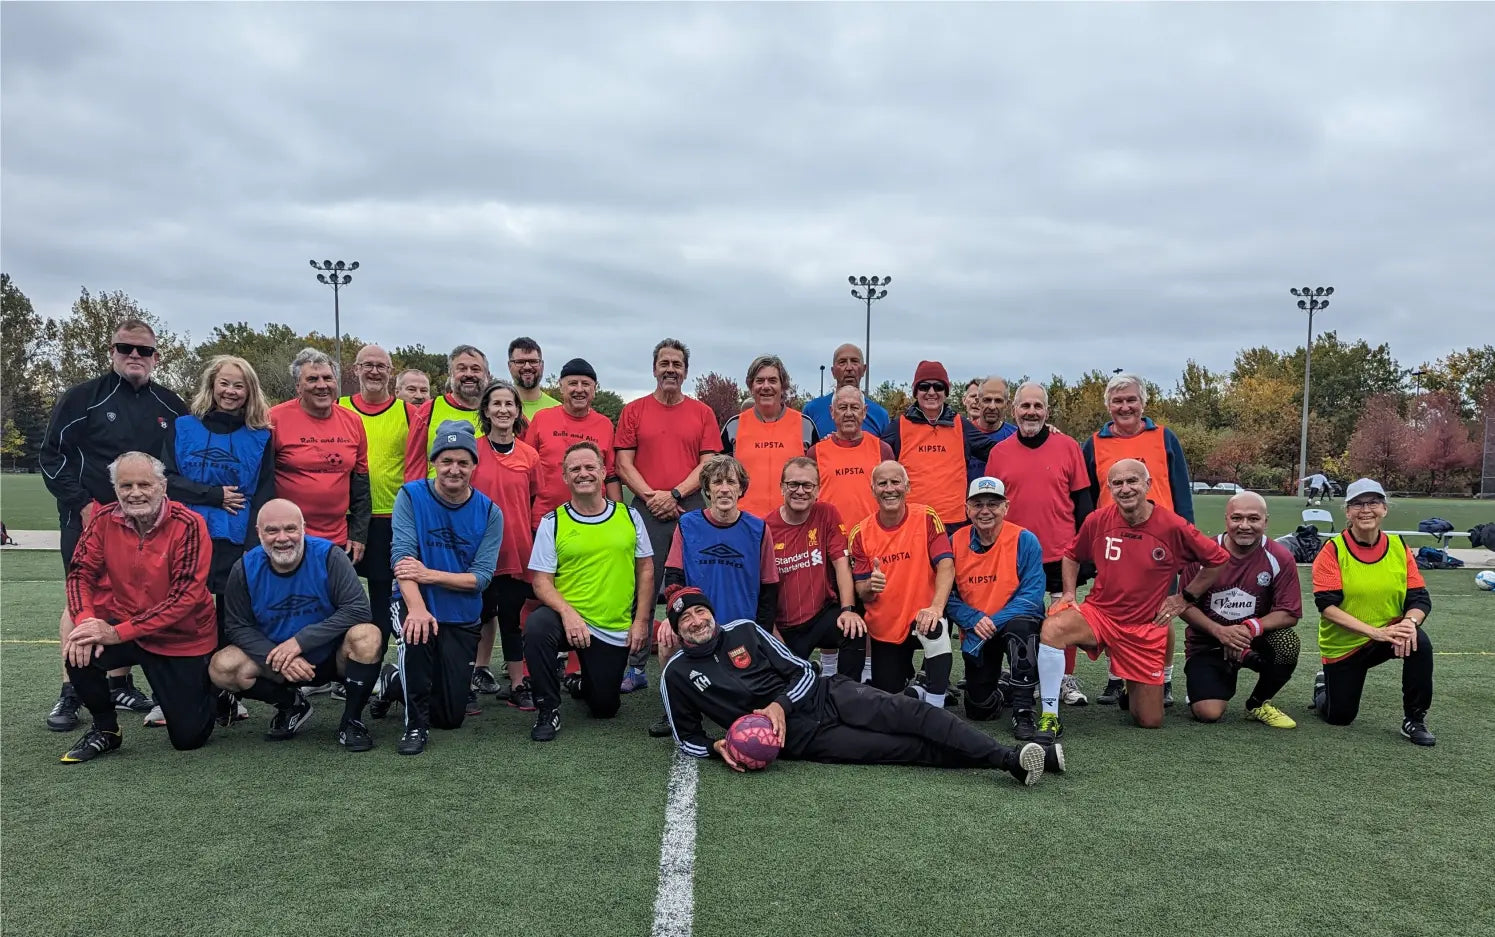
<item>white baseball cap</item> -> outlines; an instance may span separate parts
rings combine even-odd
[[[970,483],[967,496],[968,500],[981,495],[990,495],[1006,500],[1004,483],[999,479],[988,476],[983,476],[975,479]]]
[[[1345,505],[1349,504],[1355,499],[1364,495],[1378,495],[1383,501],[1387,498],[1385,490],[1379,482],[1368,478],[1362,478],[1351,483],[1347,488],[1345,494]]]

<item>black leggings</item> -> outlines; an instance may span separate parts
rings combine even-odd
[[[1249,650],[1239,662],[1227,659],[1221,646],[1198,651],[1188,657],[1184,667],[1188,697],[1191,702],[1232,699],[1236,695],[1238,675],[1241,669],[1256,670],[1260,675],[1248,699],[1248,708],[1253,708],[1273,698],[1289,681],[1295,670],[1301,650],[1300,639],[1290,627],[1268,631],[1252,640]]]
[[[559,707],[561,686],[556,663],[556,653],[570,648],[560,616],[550,607],[541,607],[529,615],[524,628],[524,646],[536,708],[542,711]],[[629,656],[628,645],[614,645],[600,640],[593,634],[587,648],[576,648],[581,668],[581,697],[593,717],[611,718],[619,711],[621,698],[620,687]]]
[[[1014,711],[1029,711],[1033,710],[1037,683],[1037,643],[1042,621],[1032,616],[1019,616],[1004,623],[1000,632],[982,643],[979,654],[963,653],[966,677],[965,709],[969,719],[982,720],[993,718],[1002,705],[998,690],[1004,654],[1010,669],[1011,706]]]
[[[1393,643],[1370,642],[1347,657],[1323,665],[1325,684],[1324,693],[1315,697],[1318,711],[1326,722],[1337,725],[1349,725],[1357,717],[1366,677],[1371,668],[1395,660]],[[1423,720],[1431,706],[1433,691],[1433,649],[1427,634],[1420,627],[1417,632],[1417,650],[1402,660],[1402,689],[1404,717],[1413,720]]]
[[[840,606],[833,604],[826,606],[810,619],[802,624],[786,626],[781,624],[778,629],[783,643],[795,655],[805,660],[814,648],[830,650],[841,648],[846,640],[837,623],[840,615]],[[856,643],[861,645],[861,638]]]
[[[464,720],[480,630],[474,625],[440,623],[435,638],[429,637],[421,644],[399,643],[401,679],[405,695],[406,727],[452,729],[460,727]]]
[[[914,654],[922,649],[922,643],[912,635],[900,643],[889,643],[873,639],[869,641],[872,674],[871,686],[889,693],[901,693],[915,673]],[[928,679],[927,692],[943,695],[948,689],[953,660],[953,654],[943,654],[924,658],[923,669]],[[853,653],[847,658],[838,660],[838,672],[860,674],[861,655]],[[848,644],[848,649],[860,650],[861,641]]]
[[[218,691],[211,686],[208,671],[209,654],[186,656],[164,656],[142,649],[134,641],[105,647],[91,665],[80,668],[67,664],[68,677],[99,728],[117,730],[117,715],[108,688],[107,670],[138,665],[150,683],[153,699],[163,709],[169,741],[176,750],[195,750],[206,743],[213,731]]]
[[[498,637],[501,643],[502,657],[505,663],[516,663],[525,659],[521,626],[521,617],[524,603],[534,597],[532,585],[512,575],[493,576],[483,594],[483,606],[480,620],[485,622],[496,617]]]

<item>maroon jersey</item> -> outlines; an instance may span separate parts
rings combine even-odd
[[[836,559],[849,556],[847,533],[838,510],[828,502],[815,502],[804,524],[792,525],[785,521],[778,510],[771,511],[765,520],[779,577],[779,588],[776,621],[781,627],[806,623],[830,602],[840,602],[835,586],[833,563]]]
[[[1065,556],[1078,562],[1093,562],[1097,571],[1095,584],[1084,602],[1094,605],[1121,626],[1150,623],[1171,590],[1180,568],[1191,563],[1212,566],[1224,564],[1230,557],[1224,548],[1169,509],[1155,504],[1147,521],[1134,527],[1126,522],[1114,502],[1088,515]]]
[[[1272,611],[1285,611],[1300,619],[1302,614],[1302,596],[1294,557],[1283,545],[1264,537],[1258,546],[1243,557],[1233,553],[1200,607],[1212,621],[1224,625],[1235,625],[1251,618],[1260,618]],[[1186,657],[1201,651],[1217,650],[1222,646],[1215,637],[1191,625],[1185,631]],[[1180,581],[1187,583],[1201,570],[1201,564],[1193,563],[1184,568]],[[1227,535],[1223,534],[1215,539],[1223,546]]]

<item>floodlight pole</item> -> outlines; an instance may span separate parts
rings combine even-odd
[[[1289,289],[1292,295],[1299,298],[1297,304],[1298,308],[1308,312],[1308,334],[1305,346],[1305,373],[1300,441],[1298,496],[1305,497],[1306,482],[1308,427],[1311,378],[1311,351],[1313,335],[1313,318],[1315,312],[1328,306],[1329,298],[1334,292],[1334,287],[1319,287],[1312,289],[1304,287]]]
[[[848,283],[853,287],[851,291],[852,295],[866,304],[866,335],[863,353],[864,375],[864,395],[870,396],[870,336],[871,310],[873,302],[884,298],[887,294],[886,286],[891,282],[891,277],[848,276]]]
[[[343,360],[341,356],[340,299],[340,287],[351,283],[351,272],[357,270],[360,266],[358,262],[351,262],[324,260],[320,262],[311,259],[310,264],[313,269],[318,270],[317,278],[318,282],[331,286],[334,293],[334,319],[336,372],[340,395],[342,391],[343,371]]]

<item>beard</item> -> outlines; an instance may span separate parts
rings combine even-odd
[[[527,376],[515,377],[514,382],[517,387],[526,390],[531,390],[536,388],[540,382],[540,378],[537,374],[533,376]]]

